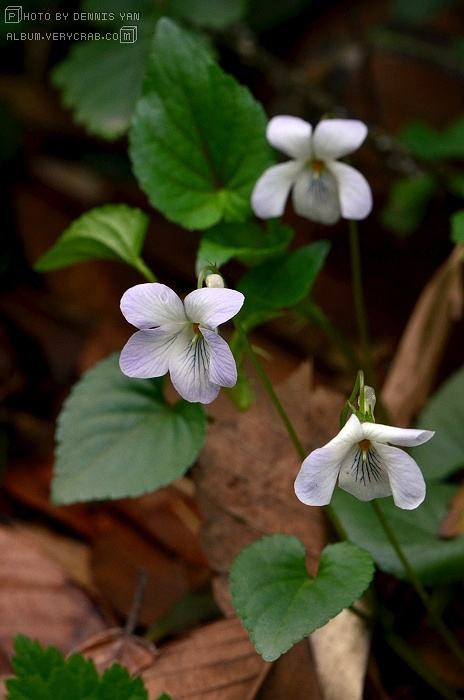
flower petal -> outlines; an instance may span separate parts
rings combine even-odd
[[[327,168],[331,171],[337,181],[340,206],[342,216],[346,219],[351,219],[360,220],[365,218],[370,214],[373,205],[372,194],[369,184],[363,175],[356,169],[344,163],[334,161],[327,164]]]
[[[269,142],[272,146],[294,159],[305,159],[311,156],[311,138],[312,128],[310,124],[302,119],[294,116],[282,115],[271,119],[268,125],[266,134]]]
[[[405,446],[415,446],[423,444],[433,437],[434,431],[415,429],[407,429],[390,426],[374,423],[362,422],[363,437],[367,439],[383,443],[390,443],[394,445]]]
[[[244,300],[244,295],[240,292],[235,290],[224,288],[202,288],[193,291],[185,297],[184,304],[186,313],[190,321],[199,324],[208,328],[213,329],[235,316],[242,307]]]
[[[137,331],[129,339],[121,352],[119,362],[121,370],[125,375],[135,378],[149,378],[162,376],[168,372],[169,356],[173,344],[178,334],[171,329],[157,328]]]
[[[145,283],[131,287],[123,294],[120,304],[121,310],[127,321],[138,328],[143,329],[174,323],[185,323],[186,318],[182,301],[175,292],[164,284],[156,283]]]
[[[327,447],[323,447],[313,451],[303,462],[294,484],[295,492],[298,499],[306,505],[317,506],[327,505],[330,502],[340,468],[340,464],[337,451]]]
[[[172,382],[178,393],[187,401],[208,404],[216,398],[220,390],[219,386],[211,381],[209,377],[210,357],[211,352],[208,344],[204,337],[200,334],[193,335],[188,329],[179,335],[172,347],[169,360],[169,369]]]
[[[329,504],[342,462],[353,447],[362,437],[361,425],[357,417],[353,414],[338,434],[323,447],[315,450],[304,460],[299,473],[295,481],[295,492],[300,501],[308,505],[324,505]]]
[[[314,221],[326,224],[334,224],[340,217],[340,210],[338,186],[335,178],[331,172],[325,168],[319,173],[315,174],[311,170],[307,169],[300,173],[293,189],[293,202],[295,211],[300,215]]]
[[[352,447],[363,439],[362,425],[356,415],[352,414],[338,434],[323,447],[332,447],[338,449],[340,463]]]
[[[287,198],[291,188],[302,169],[302,164],[295,161],[291,161],[280,164],[271,167],[266,170],[257,181],[252,194],[251,202],[254,213],[259,217],[263,219],[278,217],[282,215],[284,211]]]
[[[200,331],[208,343],[210,350],[209,378],[215,384],[226,387],[234,387],[237,381],[237,370],[234,357],[226,341],[215,332],[200,326]]]
[[[377,450],[373,446],[366,454],[366,458],[363,460],[363,451],[356,444],[345,458],[341,467],[339,477],[339,486],[360,500],[364,501],[368,501],[376,498],[389,496],[392,492],[387,471]]]
[[[426,485],[421,470],[413,458],[401,449],[380,443],[375,443],[375,447],[382,459],[387,470],[395,505],[400,508],[409,510],[417,508],[424,500],[426,492]]]
[[[359,148],[367,136],[367,127],[362,121],[347,119],[327,119],[319,122],[314,131],[313,140],[313,145],[314,157],[321,160],[328,160],[337,159],[343,157]]]

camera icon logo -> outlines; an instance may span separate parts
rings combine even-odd
[[[4,13],[5,23],[18,23],[22,21],[22,6],[6,6]]]
[[[134,43],[137,39],[137,26],[122,26],[119,31],[119,39],[120,43]]]

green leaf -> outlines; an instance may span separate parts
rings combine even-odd
[[[84,375],[72,390],[59,417],[57,433],[57,457],[52,490],[54,502],[65,503],[87,500],[136,496],[166,485],[183,475],[196,459],[203,445],[206,431],[206,419],[202,406],[181,400],[174,405],[169,405],[163,398],[162,379],[144,380],[129,379],[121,373],[116,355],[101,362]]]
[[[439,537],[439,530],[450,503],[457,491],[456,487],[445,484],[435,484],[428,487],[426,500],[420,507],[412,511],[403,510],[395,506],[392,499],[382,499],[381,506],[405,553],[423,583],[429,585],[460,580],[464,575],[464,535],[447,541]],[[387,539],[370,503],[361,502],[343,490],[337,488],[332,501],[332,506],[349,539],[370,552],[378,566],[385,571],[401,579],[405,578],[404,568]]]
[[[309,292],[318,274],[322,268],[330,247],[328,241],[320,241],[275,257],[251,269],[240,281],[238,288],[245,296],[245,302],[239,318],[244,327],[249,330],[263,321],[271,318],[283,309],[289,308],[301,301]]]
[[[399,136],[399,140],[415,155],[427,161],[447,159],[462,159],[464,156],[464,117],[461,117],[443,130],[439,131],[422,122],[414,122],[404,127]]]
[[[328,622],[332,618],[361,597],[371,581],[374,571],[373,563],[369,554],[351,543],[345,542],[327,546],[322,553],[316,577],[309,576],[306,569],[305,550],[303,544],[295,537],[279,534],[262,538],[244,549],[235,560],[230,573],[230,584],[234,606],[258,651],[266,661],[273,661],[288,650],[297,642]]]
[[[140,95],[154,27],[154,19],[150,24],[146,23],[145,28],[139,28],[137,40],[133,43],[121,43],[117,41],[87,41],[73,46],[68,55],[52,72],[52,83],[62,91],[62,97],[64,105],[73,110],[76,121],[84,126],[88,132],[109,140],[122,136],[129,127],[137,99]],[[110,31],[119,32],[119,27]]]
[[[434,438],[423,445],[414,448],[414,455],[421,467],[427,479],[438,480],[444,479],[464,467],[464,367],[462,367],[445,382],[433,396],[417,418],[417,424],[419,428],[435,430]]]
[[[42,272],[58,269],[86,260],[97,259],[119,260],[127,263],[138,269],[144,265],[140,255],[148,224],[148,218],[141,210],[122,204],[114,204],[95,208],[83,214],[68,227],[52,248],[39,258],[35,265],[35,269]]]
[[[451,238],[454,243],[458,244],[464,242],[464,210],[460,210],[452,215],[451,220]]]
[[[445,9],[454,4],[455,0],[408,0],[408,3],[403,0],[392,0],[391,8],[393,19],[399,22],[414,23],[420,23],[429,20]]]
[[[437,182],[434,176],[428,174],[424,174],[410,178],[403,178],[396,181],[391,188],[387,204],[382,213],[382,223],[393,232],[403,236],[411,235],[420,225],[424,217],[428,202],[437,190]]]
[[[246,0],[222,0],[219,2],[216,0],[171,0],[169,7],[169,13],[174,17],[178,16],[180,18],[198,26],[217,30],[224,29],[242,18],[246,9]]]
[[[160,210],[166,217],[188,229],[205,229],[221,221],[244,221],[250,213],[250,195],[255,182],[272,159],[265,137],[266,120],[263,110],[248,91],[220,69],[204,46],[169,20],[161,19],[157,26],[142,97],[138,102],[130,134],[130,151],[136,176],[154,207]]]
[[[254,265],[285,251],[293,236],[293,230],[275,221],[270,221],[267,226],[267,231],[263,230],[259,225],[253,223],[231,224],[220,224],[208,230],[203,234],[198,251],[196,267],[198,272],[207,265],[212,264],[220,267],[233,258],[238,260],[247,265]]]
[[[70,700],[149,700],[141,678],[131,678],[127,670],[118,664],[113,664],[100,678],[93,663],[77,653],[66,659],[55,647],[42,648],[38,643],[20,635],[15,639],[15,655],[12,662],[16,677],[6,680],[7,700],[46,700],[64,698]]]

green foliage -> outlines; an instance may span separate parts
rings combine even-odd
[[[67,659],[54,647],[43,648],[37,643],[23,636],[17,636],[15,643],[15,655],[12,662],[16,677],[6,681],[7,693],[7,700],[58,700],[62,698],[68,700],[149,700],[141,678],[132,678],[124,667],[115,664],[105,671],[102,677],[99,676],[93,662],[78,654],[74,654]]]
[[[450,502],[456,493],[457,488],[446,484],[429,485],[425,502],[418,508],[412,511],[403,510],[396,507],[391,499],[382,499],[381,506],[409,561],[424,584],[434,584],[461,580],[464,575],[464,536],[444,541],[439,535],[439,529],[448,509]],[[337,489],[332,500],[332,506],[349,539],[369,551],[377,564],[381,569],[400,578],[405,578],[404,568],[387,539],[370,503],[362,502],[341,489]]]
[[[52,491],[54,502],[65,503],[87,500],[136,496],[166,485],[183,475],[195,460],[204,443],[206,428],[205,415],[201,406],[181,400],[174,405],[169,405],[163,398],[162,379],[144,380],[130,379],[121,374],[116,356],[112,356],[96,365],[75,385],[60,414],[57,432],[57,456]]]
[[[420,225],[424,217],[428,203],[436,191],[437,187],[437,182],[434,176],[427,174],[423,174],[412,178],[402,178],[396,181],[391,188],[386,206],[382,213],[382,223],[388,228],[399,235],[406,236],[413,233]]]
[[[427,479],[440,480],[449,476],[464,467],[464,366],[449,378],[437,391],[417,418],[417,425],[421,428],[435,430],[435,437],[430,441],[414,449],[414,455],[420,465]]]
[[[399,136],[400,141],[416,156],[424,160],[429,161],[448,159],[462,159],[464,156],[464,117],[461,117],[452,123],[442,131],[439,131],[422,122],[413,122],[404,127]]]
[[[240,20],[243,16],[245,12],[247,3],[246,0],[210,0],[170,0],[168,6],[170,15],[191,23],[192,25],[217,30],[225,29],[228,26]]]
[[[240,333],[236,330],[233,334],[230,341],[230,347],[233,353],[236,362],[237,370],[237,381],[234,387],[226,390],[228,395],[238,410],[245,411],[249,409],[254,402],[255,398],[255,393],[244,367],[244,363],[246,346]]]
[[[451,238],[454,243],[458,244],[464,242],[464,210],[461,210],[453,214],[451,218]]]
[[[239,318],[244,327],[249,330],[265,320],[272,318],[283,309],[289,308],[301,301],[309,292],[318,274],[322,268],[329,250],[329,245],[327,241],[319,241],[293,251],[282,254],[262,263],[248,271],[237,286],[245,294],[245,302]]]
[[[154,21],[150,32],[141,30],[135,43],[121,43],[117,41],[89,41],[73,45],[67,57],[52,71],[52,83],[62,91],[62,97],[64,105],[73,110],[76,121],[81,124],[91,133],[109,140],[115,139],[123,135],[128,129],[136,101],[140,94],[154,26]]]
[[[221,221],[244,221],[250,213],[250,195],[256,180],[271,161],[271,154],[265,138],[266,119],[262,109],[247,90],[220,69],[204,46],[170,20],[162,19],[157,26],[142,96],[138,101],[130,135],[131,153],[135,174],[154,207],[158,209],[168,218],[189,229],[205,229]]]
[[[140,256],[148,224],[148,218],[141,210],[122,204],[113,204],[92,209],[81,216],[70,225],[50,250],[40,257],[35,265],[35,269],[41,272],[59,269],[85,260],[98,259],[118,260],[123,261],[139,270],[144,264]]]
[[[295,537],[279,534],[262,538],[244,549],[235,560],[230,573],[230,584],[234,606],[258,651],[266,661],[273,661],[288,650],[297,642],[328,622],[333,617],[361,597],[371,581],[374,571],[372,559],[367,552],[348,542],[327,546],[322,552],[317,575],[313,577],[307,574],[304,545]]]
[[[409,23],[420,23],[428,20],[445,9],[454,4],[455,0],[407,0],[407,3],[403,0],[392,0],[391,9],[394,20]]]
[[[233,258],[238,260],[247,265],[253,265],[285,251],[293,236],[293,230],[275,221],[269,221],[266,231],[254,223],[230,224],[220,224],[208,230],[203,234],[198,251],[196,267],[198,272],[208,264],[214,264],[219,268]]]

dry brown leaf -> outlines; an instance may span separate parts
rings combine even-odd
[[[314,631],[310,638],[316,668],[321,685],[324,690],[324,700],[358,700],[363,696],[364,680],[364,673],[360,673],[360,669],[366,670],[370,648],[370,637],[365,622],[346,609],[321,628]]]
[[[155,697],[164,692],[169,693],[176,700],[207,700],[252,700],[256,695],[256,685],[261,683],[270,666],[258,656],[240,623],[235,619],[227,619],[204,626],[180,640],[169,643],[161,649],[158,657],[150,668],[141,673],[150,697]]]
[[[191,565],[170,553],[137,531],[113,519],[108,519],[108,526],[95,538],[92,548],[92,569],[95,582],[101,595],[123,616],[127,616],[132,606],[134,593],[137,589],[142,571],[147,575],[148,579],[139,613],[138,621],[149,627],[165,614],[190,591],[204,584],[210,578],[210,572],[205,566]]]
[[[309,570],[316,571],[320,552],[327,542],[327,528],[322,509],[303,506],[294,495],[293,484],[300,462],[284,428],[267,397],[258,392],[258,401],[248,412],[240,414],[219,403],[214,406],[214,422],[209,431],[206,445],[194,475],[197,485],[197,494],[206,519],[202,534],[205,550],[212,566],[219,574],[214,581],[214,591],[217,602],[226,615],[234,615],[227,583],[226,574],[239,551],[262,535],[282,532],[297,536],[306,545]],[[339,414],[344,400],[339,394],[321,387],[312,388],[310,366],[303,363],[278,389],[279,395],[308,451],[325,444],[337,431]],[[310,647],[305,639],[278,661],[266,679],[261,677],[262,686],[257,697],[267,700],[282,698],[322,697]],[[360,643],[360,652],[351,666],[350,681],[352,688],[347,698],[357,700],[361,698],[369,644],[367,638]],[[326,654],[333,668],[340,661],[340,653],[349,652],[353,638],[353,629],[348,625],[337,641],[335,658],[330,649]],[[322,685],[324,697],[335,698],[340,689],[335,679],[325,672]]]
[[[24,534],[42,550],[49,558],[58,563],[72,580],[93,594],[96,592],[91,572],[90,559],[91,554],[89,546],[77,540],[57,534],[42,526],[19,523],[15,526],[15,531]]]
[[[463,304],[462,266],[464,251],[464,245],[457,245],[448,259],[435,273],[420,295],[403,335],[382,391],[382,398],[395,423],[401,426],[408,426],[411,420],[425,402],[433,385],[437,369],[453,324],[462,315]]]
[[[116,662],[125,666],[131,674],[139,674],[153,664],[158,653],[157,649],[143,638],[132,635],[119,628],[111,628],[99,633],[88,639],[73,650],[82,654],[94,662],[99,671],[103,671]]]
[[[257,696],[257,700],[280,700],[284,698],[294,700],[326,700],[326,695],[320,691],[322,687],[315,672],[314,658],[309,641],[305,639],[298,643],[283,656],[274,663],[267,677],[263,679],[262,686]],[[345,696],[341,695],[337,700],[345,700]]]
[[[442,523],[440,529],[440,536],[444,538],[452,538],[464,534],[464,487],[461,486],[457,491],[449,506],[447,514]]]
[[[84,639],[105,628],[105,623],[92,601],[66,574],[61,566],[46,556],[36,542],[23,533],[17,532],[12,528],[2,527],[0,531],[0,650],[9,655],[12,650],[12,640],[16,634],[22,633],[37,640],[46,645],[51,644],[66,652]]]
[[[315,569],[320,553],[327,541],[327,529],[322,509],[306,507],[298,501],[293,491],[293,482],[299,468],[299,460],[285,430],[268,398],[260,393],[256,402],[247,413],[240,413],[219,403],[213,407],[214,421],[208,433],[207,442],[194,475],[197,485],[197,495],[206,520],[202,535],[205,551],[213,568],[219,573],[227,573],[235,556],[248,544],[262,535],[282,532],[297,536],[305,543],[310,561]],[[343,401],[340,395],[321,387],[312,389],[309,364],[303,364],[286,382],[278,387],[278,392],[308,451],[324,444],[337,432],[339,415]]]

